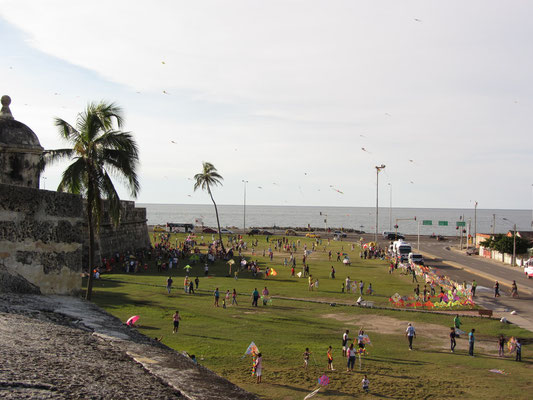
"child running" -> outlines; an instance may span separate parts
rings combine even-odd
[[[366,374],[364,377],[362,381],[362,386],[363,390],[367,393],[369,392],[369,381]]]

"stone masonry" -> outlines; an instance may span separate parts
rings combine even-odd
[[[0,261],[6,267],[40,288],[42,293],[59,294],[76,294],[81,288],[82,235],[84,223],[82,197],[75,195],[41,190],[19,186],[0,184]]]

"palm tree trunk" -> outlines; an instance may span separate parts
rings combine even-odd
[[[92,206],[94,201],[91,186],[89,183],[88,193],[87,212],[88,221],[89,241],[89,273],[87,287],[86,296],[86,300],[91,300],[92,295],[93,279],[94,253],[94,236],[93,215],[93,211]]]
[[[223,241],[221,235],[221,230],[219,221],[219,217],[217,207],[211,192],[208,184],[207,186],[208,192],[214,205],[215,209],[218,230],[219,238],[222,248],[223,253],[226,254],[225,247],[224,249]]]

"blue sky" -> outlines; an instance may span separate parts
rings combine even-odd
[[[59,0],[43,2],[0,0],[0,34],[2,38],[1,93],[11,95],[13,115],[36,131],[44,148],[62,147],[52,121],[57,116],[72,122],[89,101],[113,100],[125,109],[126,129],[133,132],[141,148],[141,202],[182,203],[209,203],[207,194],[193,192],[191,177],[200,170],[202,161],[212,161],[224,178],[224,187],[215,189],[215,198],[222,204],[240,204],[243,196],[243,179],[248,180],[247,200],[249,204],[368,206],[375,205],[376,165],[387,165],[380,177],[381,204],[388,207],[390,182],[395,207],[443,207],[470,208],[477,199],[480,208],[530,209],[533,204],[530,131],[533,124],[533,51],[531,47],[533,3],[526,1],[369,1],[153,1],[94,1],[89,4]],[[56,187],[64,164],[45,171],[47,188]]]

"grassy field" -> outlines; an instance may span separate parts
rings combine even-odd
[[[356,295],[341,293],[341,282],[347,277],[372,283],[375,293],[371,299],[377,305],[389,306],[388,298],[394,293],[411,294],[413,290],[411,278],[397,274],[389,275],[384,260],[360,260],[358,245],[352,252],[350,243],[326,241],[309,257],[310,273],[320,281],[318,291],[309,292],[306,279],[290,278],[290,268],[282,266],[286,253],[276,253],[272,262],[261,251],[269,246],[264,237],[258,237],[257,259],[261,266],[272,265],[278,273],[277,277],[255,278],[248,272],[240,272],[237,280],[228,276],[228,265],[221,262],[210,266],[210,278],[203,277],[203,265],[195,265],[188,276],[200,276],[199,291],[193,295],[185,294],[182,287],[185,263],[180,260],[180,268],[171,270],[175,287],[169,296],[164,286],[169,273],[157,273],[152,265],[149,271],[138,274],[109,273],[95,283],[94,302],[124,321],[132,315],[140,315],[138,330],[151,337],[163,337],[163,343],[173,348],[196,355],[199,362],[242,387],[266,399],[300,399],[317,387],[317,380],[324,372],[330,377],[330,384],[313,398],[350,399],[361,396],[372,398],[481,398],[490,399],[530,397],[533,359],[528,355],[528,343],[533,341],[533,333],[494,320],[463,316],[463,330],[477,329],[476,357],[469,357],[467,339],[460,337],[455,354],[450,353],[448,333],[454,315],[371,309],[340,305],[355,302]],[[341,353],[341,337],[345,329],[349,329],[351,339],[362,326],[372,341],[359,369],[358,362],[353,373],[346,373],[346,362]],[[513,361],[510,355],[504,359],[497,358],[497,337],[500,333],[525,339],[522,364]],[[264,364],[263,384],[256,384],[250,373],[251,357],[242,357],[251,340],[255,342],[263,354]],[[213,291],[217,286],[223,295],[227,289],[238,291],[238,307],[213,307]],[[250,294],[256,286],[260,291],[266,285],[274,298],[271,305],[251,307]],[[409,351],[404,333],[408,321],[418,329],[413,352]],[[326,351],[329,344],[334,348],[334,372],[326,373]],[[353,265],[345,266],[335,260],[335,251],[344,251],[350,255]],[[182,319],[178,334],[172,335],[172,314],[179,309]],[[313,240],[300,238],[301,246],[297,253],[297,266],[301,268],[301,256],[305,243],[309,249]],[[303,352],[307,346],[313,354],[308,370],[303,369]],[[361,380],[364,373],[370,378],[370,394],[362,393]],[[323,300],[338,304],[334,307],[328,304],[277,298],[275,296],[290,298]],[[331,265],[335,266],[337,279],[329,279]],[[502,369],[506,374],[493,374],[490,369]],[[328,250],[334,253],[332,261],[328,260]]]

